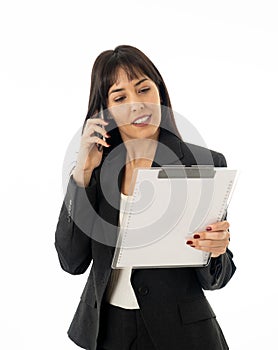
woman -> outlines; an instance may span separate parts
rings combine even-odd
[[[62,268],[72,274],[84,273],[93,259],[91,270],[78,307],[68,332],[69,336],[76,344],[85,349],[110,350],[136,349],[140,350],[197,349],[215,350],[229,349],[216,319],[215,315],[203,293],[204,289],[214,290],[225,286],[235,271],[231,252],[227,249],[229,241],[229,222],[223,221],[210,225],[205,232],[196,232],[192,238],[186,241],[192,248],[210,252],[212,257],[208,266],[199,268],[160,268],[111,270],[111,266],[118,229],[121,224],[123,204],[132,190],[130,186],[133,170],[139,167],[149,167],[169,164],[226,166],[226,160],[222,154],[194,145],[182,141],[176,126],[167,89],[161,75],[151,61],[139,50],[130,46],[119,46],[114,50],[105,51],[98,56],[93,67],[88,111],[83,128],[77,162],[70,178],[65,198],[61,209],[55,237],[55,244]],[[104,119],[100,119],[99,110],[104,109]]]

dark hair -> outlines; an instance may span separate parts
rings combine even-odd
[[[169,95],[165,84],[161,75],[155,66],[146,55],[137,48],[127,45],[122,45],[115,48],[115,50],[108,50],[101,53],[96,59],[92,68],[90,94],[87,115],[83,127],[84,128],[87,119],[91,117],[100,111],[100,107],[102,106],[106,114],[107,106],[108,92],[110,88],[116,81],[119,68],[122,68],[126,73],[130,80],[137,79],[139,74],[145,75],[151,79],[156,85],[159,91],[162,109],[161,127],[167,130],[181,138],[175,122],[174,115],[172,109]],[[122,142],[121,136],[114,120],[111,120],[107,129],[112,137],[108,140],[112,147]],[[163,106],[169,107],[164,109]]]

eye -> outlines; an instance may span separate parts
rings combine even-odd
[[[140,89],[139,92],[140,93],[145,93],[149,91],[150,89],[150,87],[144,87]]]
[[[120,96],[116,98],[115,97],[114,102],[119,103],[123,101],[125,101],[123,100],[127,97],[123,96]]]

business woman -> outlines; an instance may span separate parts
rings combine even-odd
[[[97,57],[92,70],[91,85],[88,112],[84,123],[76,166],[71,174],[58,222],[55,237],[55,243],[61,266],[67,272],[74,275],[84,273],[92,261],[90,273],[68,333],[69,337],[81,348],[92,350],[125,350],[129,349],[146,350],[222,350],[228,347],[215,315],[202,290],[213,290],[225,287],[236,270],[229,248],[229,223],[225,221],[213,223],[203,232],[196,232],[186,243],[194,249],[210,252],[212,257],[208,266],[195,268],[189,267],[136,269],[128,268],[112,271],[111,266],[118,229],[121,223],[124,204],[130,194],[131,175],[136,167],[151,167],[169,164],[227,166],[223,154],[202,147],[184,142],[177,129],[166,86],[158,70],[145,54],[133,46],[122,45],[113,50],[104,51]],[[104,120],[99,115],[102,106],[104,111]]]

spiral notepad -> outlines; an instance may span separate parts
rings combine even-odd
[[[210,254],[193,248],[187,245],[186,241],[192,237],[194,233],[204,231],[207,225],[220,221],[224,217],[234,188],[237,171],[226,168],[200,167],[169,166],[160,168],[137,168],[133,175],[132,188],[132,194],[127,202],[125,209],[112,264],[112,268],[132,267],[136,268],[159,267],[204,266],[209,262]]]

